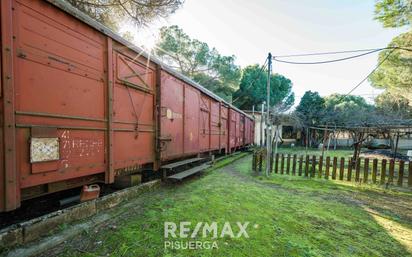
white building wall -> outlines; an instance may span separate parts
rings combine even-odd
[[[263,144],[265,144],[265,140],[266,140],[265,136],[266,132],[266,128],[265,115],[263,118],[263,124],[261,121],[261,115],[260,113],[258,114],[255,113],[255,137],[254,142],[256,145],[260,145],[261,141],[260,141],[262,137],[263,139]],[[278,134],[281,138],[282,136],[282,126],[278,126]],[[275,128],[272,132],[272,138],[274,138],[275,134]],[[263,135],[261,132],[261,126],[263,129]]]

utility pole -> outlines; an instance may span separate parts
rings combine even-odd
[[[268,178],[270,171],[270,167],[271,147],[272,149],[271,140],[271,131],[269,130],[270,122],[270,83],[272,64],[272,57],[271,53],[269,53],[267,59],[268,57],[268,66],[267,87],[267,103],[266,124],[266,133],[267,131],[266,138],[266,145],[267,149],[266,164],[266,175]]]
[[[275,149],[274,154],[275,156],[278,152],[278,138],[280,137],[279,134],[279,125],[276,125],[275,128],[276,128],[275,132],[274,136],[275,134]]]
[[[263,142],[264,137],[263,122],[264,112],[264,108],[265,102],[263,102],[261,108],[260,126],[260,146],[263,147],[263,143],[264,141]]]

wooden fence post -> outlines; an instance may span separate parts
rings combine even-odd
[[[334,180],[336,179],[337,165],[337,157],[334,157],[333,160],[332,176],[333,181]]]
[[[398,180],[397,184],[399,185],[397,186],[402,186],[403,184],[404,168],[404,161],[402,160],[400,160],[399,165]]]
[[[275,168],[275,172],[277,175],[278,171],[279,165],[278,166],[279,162],[279,153],[277,153],[275,159],[276,157]]]
[[[325,173],[325,179],[329,179],[330,163],[330,158],[328,155],[326,158],[326,162],[325,166],[326,164],[325,170],[326,168]]]
[[[392,158],[390,161],[389,168],[389,172],[388,183],[392,184],[393,183],[394,175],[394,170],[395,162]]]
[[[252,161],[252,171],[255,172],[256,171],[255,168],[255,159],[256,155],[255,157],[255,152],[253,152]]]
[[[366,183],[368,182],[369,166],[369,160],[370,159],[366,158],[364,160],[364,167],[363,182]]]
[[[274,164],[274,157],[273,152],[270,156],[270,164],[269,173],[272,173],[273,172]]]
[[[315,177],[316,165],[316,157],[314,154],[312,157],[311,172],[311,177]]]
[[[411,187],[412,187],[412,163],[410,160],[408,168],[408,186]]]
[[[375,159],[373,161],[372,175],[372,179],[373,183],[376,183],[377,172],[378,166],[378,161],[379,160]]]
[[[310,166],[309,159],[309,155],[306,155],[305,162],[305,177],[308,177],[309,173],[309,164]]]
[[[347,181],[351,181],[352,177],[352,158],[351,156],[348,160],[348,170],[347,177]]]
[[[360,158],[357,158],[357,160],[355,166],[355,181],[358,182],[360,181]]]
[[[284,172],[284,154],[281,154],[281,167],[280,174],[282,174],[283,176]]]
[[[297,155],[295,154],[294,153],[293,158],[292,171],[292,175],[295,176],[296,174],[296,163]]]
[[[290,159],[290,155],[289,153],[287,157],[287,161],[286,174],[289,175],[290,173],[290,163],[291,157]]]
[[[340,162],[340,167],[339,176],[339,180],[343,180],[344,176],[345,160],[345,158],[343,157],[341,157]]]
[[[299,166],[298,175],[301,176],[302,175],[303,165],[303,156],[302,154],[299,158]]]
[[[384,158],[381,162],[381,173],[380,184],[384,184],[385,182],[386,172],[386,168],[387,160],[385,159]]]
[[[323,156],[321,156],[319,157],[318,172],[318,178],[321,178],[322,177],[323,161]]]

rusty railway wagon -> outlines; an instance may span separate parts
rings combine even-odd
[[[2,0],[0,8],[1,20],[1,50],[0,125],[0,212],[10,211],[19,207],[22,201],[46,194],[97,182],[109,184],[114,183],[117,177],[149,170],[157,174],[165,164],[216,152],[228,153],[252,143],[254,123],[252,118],[196,83],[167,67],[159,61],[61,0]]]

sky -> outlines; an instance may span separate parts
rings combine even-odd
[[[392,38],[405,31],[400,29],[386,29],[382,27],[381,23],[373,19],[374,5],[375,0],[246,0],[186,0],[183,6],[168,18],[157,21],[135,34],[136,43],[150,46],[155,41],[159,28],[166,25],[178,25],[191,37],[206,42],[209,46],[214,47],[223,55],[235,55],[237,64],[243,67],[252,64],[262,64],[270,51],[274,55],[294,54],[319,52],[375,48],[386,47]],[[378,53],[343,62],[320,65],[295,65],[273,62],[273,72],[282,74],[292,80],[297,104],[304,92],[310,90],[319,92],[323,97],[335,93],[346,94],[370,72],[377,65]],[[351,94],[364,96],[369,102],[382,91],[370,86],[369,82],[365,82]],[[286,59],[292,61],[317,61],[345,57],[345,55],[310,57]]]

